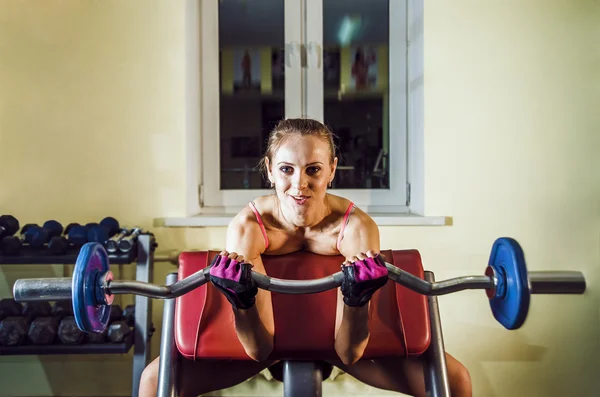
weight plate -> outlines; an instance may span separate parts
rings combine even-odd
[[[104,274],[109,271],[109,264],[108,255],[103,246],[97,243],[87,243],[82,246],[75,265],[72,283],[74,316],[78,327],[83,331],[88,332],[103,332],[106,328],[109,321],[111,306],[103,303],[99,305],[97,297],[97,289],[99,286],[99,278]]]
[[[498,285],[494,295],[490,300],[490,304],[494,317],[507,329],[512,330],[520,328],[523,324],[528,314],[530,299],[530,294],[526,264],[523,251],[521,247],[517,241],[511,238],[499,238],[494,242],[491,253],[488,266],[492,268],[498,280]]]

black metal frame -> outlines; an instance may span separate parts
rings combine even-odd
[[[424,356],[426,364],[425,371],[425,385],[428,395],[435,397],[450,397],[450,392],[442,329],[437,300],[437,296],[432,295],[428,297],[429,316],[431,327],[431,340],[430,345]],[[174,328],[175,324],[175,299],[165,299],[164,306],[160,352],[157,397],[175,397],[179,396],[177,377],[179,360],[183,359],[177,349],[175,342]],[[284,397],[322,397],[322,374],[318,364],[314,362],[286,361],[283,368]],[[177,273],[169,273],[166,279],[166,284],[170,285],[176,282],[178,277]],[[425,271],[425,279],[431,282],[435,281],[433,272]]]

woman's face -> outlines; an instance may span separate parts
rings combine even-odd
[[[269,178],[275,186],[276,192],[281,203],[298,215],[307,214],[323,205],[328,185],[333,179],[337,162],[337,157],[331,165],[329,144],[324,140],[315,136],[302,136],[294,135],[283,142],[273,156],[272,164],[267,163],[269,171]]]

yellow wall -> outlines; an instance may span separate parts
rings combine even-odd
[[[599,2],[474,2],[462,1],[425,3],[425,207],[428,214],[452,216],[452,227],[386,227],[382,234],[382,247],[420,249],[427,267],[435,271],[438,279],[483,272],[492,240],[501,235],[515,236],[524,245],[530,269],[580,269],[586,273],[589,289],[585,296],[534,296],[528,321],[520,331],[506,332],[493,319],[481,290],[445,296],[440,300],[447,349],[465,363],[472,373],[475,396],[594,396],[600,383],[600,332],[597,283],[600,260],[600,165],[598,124],[600,6]],[[185,2],[159,1],[15,1],[0,2],[0,213],[14,213],[24,223],[54,218],[63,222],[96,220],[109,213],[127,224],[153,229],[162,248],[206,248],[222,246],[224,228],[166,230],[152,227],[153,218],[185,214],[186,49]],[[127,395],[130,390],[130,359],[116,356],[42,357],[0,357],[0,395],[24,396],[43,395]],[[62,267],[4,266],[0,268],[0,296],[7,296],[15,278],[61,275]],[[159,265],[154,278],[159,283],[173,266]],[[161,305],[156,302],[152,320],[160,329]],[[337,382],[325,389],[349,396]],[[153,353],[158,353],[158,333],[153,339]],[[254,389],[243,395],[266,395]],[[130,267],[123,277],[132,276]]]

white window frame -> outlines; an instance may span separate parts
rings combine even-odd
[[[390,4],[390,20],[406,22],[401,24],[390,24],[390,64],[399,64],[398,68],[390,66],[389,113],[398,117],[390,117],[390,147],[392,152],[400,154],[390,158],[390,169],[396,170],[391,190],[332,189],[332,193],[349,198],[370,213],[424,215],[423,172],[423,39],[423,7],[418,0],[392,0]],[[190,102],[199,106],[197,130],[193,131],[194,123],[189,124],[187,137],[187,197],[186,210],[188,216],[202,214],[235,213],[251,199],[271,191],[260,189],[220,190],[219,129],[219,68],[218,15],[218,0],[202,0],[197,6],[196,34],[200,39],[189,41],[189,47],[195,44],[200,48],[197,59],[193,57],[194,49],[188,48],[188,53],[192,55],[188,63],[188,81],[197,82],[191,77],[199,69],[198,98]],[[285,1],[286,24],[285,41],[286,55],[286,90],[285,105],[286,117],[309,116],[323,121],[322,46],[322,24],[313,24],[310,29],[302,29],[301,19],[290,17],[299,14],[306,18],[322,18],[322,0]],[[306,49],[308,67],[302,68],[300,64],[300,51]],[[409,46],[411,34],[420,37],[419,46]],[[411,85],[411,78],[421,78],[421,84],[415,92]]]
[[[401,213],[408,212],[407,197],[407,87],[407,35],[406,20],[407,7],[405,0],[391,0],[389,4],[389,20],[397,23],[389,23],[388,54],[389,62],[388,73],[389,95],[388,107],[389,127],[389,143],[390,153],[385,153],[388,157],[390,173],[390,189],[330,189],[336,194],[350,199],[360,207],[368,212],[392,212]],[[310,29],[306,29],[307,53],[309,57],[305,74],[306,78],[306,101],[307,116],[324,122],[324,98],[322,60],[323,36],[322,24],[312,23]],[[323,21],[323,0],[306,0],[306,19],[313,21]]]
[[[242,207],[257,196],[269,194],[269,189],[220,189],[220,133],[219,129],[220,111],[220,100],[219,83],[220,79],[219,62],[219,51],[218,0],[203,0],[201,4],[201,18],[203,39],[202,44],[202,111],[202,177],[200,205],[206,212],[236,212]],[[302,42],[301,20],[295,16],[300,15],[302,10],[300,1],[285,1],[285,32],[285,118],[302,116],[302,98],[298,94],[302,89],[301,46]]]

